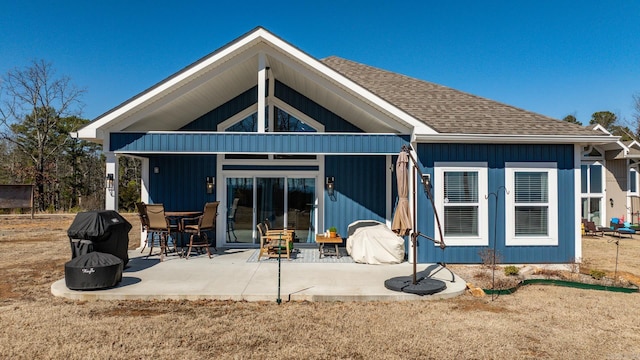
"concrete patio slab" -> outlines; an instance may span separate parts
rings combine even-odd
[[[138,250],[129,251],[129,265],[124,271],[122,281],[116,287],[102,290],[83,291],[71,290],[66,287],[64,278],[55,282],[51,285],[51,291],[54,296],[77,300],[161,300],[165,299],[188,300],[276,301],[279,297],[283,302],[290,301],[408,301],[431,300],[450,298],[463,294],[466,288],[466,281],[456,276],[454,282],[448,270],[439,271],[432,278],[444,281],[447,287],[444,291],[432,295],[422,296],[388,290],[384,286],[384,281],[392,277],[413,275],[413,265],[409,263],[386,265],[372,265],[352,263],[296,263],[283,259],[279,267],[277,261],[247,262],[256,249],[220,249],[211,260],[205,255],[192,256],[189,260],[171,254],[161,263],[158,256],[147,257]],[[417,270],[421,271],[434,264],[417,264]],[[280,277],[280,285],[278,297],[278,277]]]

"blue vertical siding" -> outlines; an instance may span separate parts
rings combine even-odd
[[[325,175],[335,177],[335,195],[333,199],[326,194],[324,199],[325,205],[325,227],[336,226],[339,234],[346,235],[348,225],[352,222],[358,220],[376,220],[385,223],[386,197],[386,187],[385,156],[325,156]]]
[[[284,84],[276,80],[275,85],[275,96],[324,125],[326,132],[364,132],[352,124]],[[222,105],[184,126],[179,130],[188,131],[216,131],[217,125],[227,119],[257,102],[257,86],[255,86]]]
[[[504,263],[566,263],[575,259],[575,207],[574,158],[572,145],[522,145],[462,144],[418,144],[417,153],[423,173],[430,173],[433,179],[435,162],[445,161],[488,162],[488,191],[490,195],[488,208],[489,214],[489,248],[493,248],[494,244]],[[558,178],[558,228],[559,242],[558,246],[505,246],[505,193],[500,187],[505,185],[505,162],[526,162],[557,162]],[[456,246],[449,247],[442,251],[435,247],[427,240],[420,240],[418,251],[418,262],[444,261],[451,263],[481,263],[479,252],[488,247]],[[435,228],[433,212],[426,196],[418,196],[418,230],[430,236],[434,236]]]
[[[335,114],[284,84],[276,80],[274,92],[275,96],[310,117],[319,122],[325,126],[325,132],[363,132],[362,130]]]
[[[276,153],[319,154],[327,153],[340,154],[389,154],[396,153],[399,148],[408,143],[408,136],[389,134],[335,133],[270,133],[204,132],[169,132],[159,133],[110,133],[110,151],[137,152],[188,153],[198,152],[203,153]]]
[[[233,99],[202,116],[181,128],[180,130],[187,131],[216,131],[218,124],[226,120],[241,111],[256,103],[257,101],[257,86],[255,86],[250,89],[237,96]]]
[[[215,201],[215,189],[213,194],[206,194],[205,185],[206,176],[216,176],[216,155],[154,155],[149,158],[150,169],[159,168],[159,173],[155,174],[152,169],[149,175],[150,187],[149,191],[150,203],[163,203],[166,211],[191,211],[202,210],[206,202]],[[217,181],[215,186],[220,186]]]

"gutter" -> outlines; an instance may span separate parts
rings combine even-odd
[[[507,143],[520,144],[591,144],[598,145],[615,143],[621,138],[616,136],[588,135],[515,135],[493,134],[414,134],[413,138],[416,142],[437,143],[498,143],[503,144]]]

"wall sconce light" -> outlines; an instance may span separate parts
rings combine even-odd
[[[430,185],[430,174],[423,174],[421,175],[423,184],[428,185]]]
[[[326,189],[329,196],[331,197],[334,195],[335,185],[335,178],[333,177],[327,177],[326,180]]]
[[[428,191],[431,185],[430,176],[430,174],[422,174],[421,177],[423,186],[425,191]]]
[[[610,198],[609,200],[611,208],[612,207],[614,207],[614,202],[613,198]]]
[[[208,194],[212,194],[214,189],[215,183],[215,177],[207,176],[206,179],[206,193]]]
[[[160,170],[159,167],[158,168],[157,166],[153,168],[153,172],[156,174],[158,174]]]
[[[112,191],[114,190],[114,175],[113,173],[109,173],[106,175],[105,182],[105,186],[107,190]]]

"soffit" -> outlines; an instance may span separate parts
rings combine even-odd
[[[269,68],[269,78],[278,80],[358,127],[367,132],[390,133],[411,133],[411,126],[389,113],[374,101],[371,101],[340,84],[340,81],[318,70],[323,64],[314,59],[301,59],[287,52],[261,37],[258,37],[233,53],[182,79],[149,100],[118,116],[108,124],[109,131],[161,131],[176,130],[258,84],[259,55],[264,54]],[[152,87],[149,91],[172,79],[171,77]],[[197,66],[197,62],[186,68]],[[182,73],[178,73],[172,77],[178,77]]]

